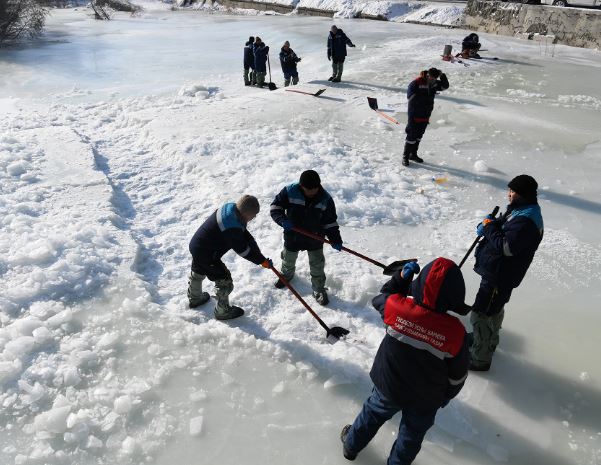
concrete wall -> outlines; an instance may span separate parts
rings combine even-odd
[[[514,36],[519,35],[533,36],[535,34],[554,36],[556,43],[580,47],[601,49],[601,10],[568,8],[514,3],[505,3],[496,1],[468,0],[465,12],[465,28],[491,33]]]

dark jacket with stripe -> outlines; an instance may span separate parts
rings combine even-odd
[[[335,62],[340,61],[344,61],[344,59],[347,55],[347,50],[346,45],[353,46],[352,42],[345,34],[342,29],[338,29],[335,35],[330,31],[327,42],[327,54],[328,58],[332,58]]]
[[[332,243],[342,243],[334,201],[328,192],[321,187],[317,195],[311,199],[306,198],[297,182],[287,186],[276,196],[271,205],[271,217],[280,227],[285,219],[289,219],[296,226],[322,236],[326,236]],[[290,251],[311,250],[316,250],[323,247],[323,243],[293,231],[284,231],[284,246]]]
[[[535,253],[543,237],[544,227],[540,206],[536,203],[520,203],[507,206],[507,211],[498,219],[488,224],[484,229],[484,237],[476,249],[476,259],[474,270],[485,279],[497,286],[509,289],[518,287],[525,275],[533,259]]]
[[[254,43],[249,41],[250,42],[246,42],[244,49],[243,63],[244,69],[255,68],[254,61],[254,53],[253,49]]]
[[[266,65],[269,51],[269,47],[262,43],[259,46],[255,45],[253,46],[254,58],[254,69],[258,72],[266,72]]]
[[[261,264],[265,259],[252,235],[247,231],[246,226],[243,222],[234,203],[227,203],[213,213],[209,217],[197,230],[189,244],[189,248],[195,263],[207,265],[219,260],[227,252],[232,249],[240,256],[256,264]]]
[[[469,354],[465,329],[460,320],[445,311],[464,308],[465,286],[461,272],[455,263],[445,258],[439,258],[427,265],[412,283],[397,272],[381,289],[381,294],[373,299],[373,305],[382,315],[386,328],[386,334],[380,345],[370,373],[373,383],[383,395],[401,407],[410,407],[426,411],[436,409],[459,393],[467,376]],[[408,297],[409,289],[414,298]]]
[[[282,69],[283,73],[297,71],[297,64],[300,60],[294,51],[290,48],[286,51],[282,46],[279,56]]]
[[[428,83],[428,79],[423,77],[419,77],[410,83],[407,90],[408,106],[408,113],[409,123],[414,122],[420,123],[428,122],[434,107],[434,102],[437,92],[445,90],[449,88],[449,83],[446,76],[443,72],[433,84]]]

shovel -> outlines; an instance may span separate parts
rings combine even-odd
[[[478,236],[474,241],[463,258],[458,266],[461,268],[473,250],[479,242],[480,241],[482,236]],[[495,217],[499,210],[499,206],[496,206],[493,210],[491,214],[491,216]]]
[[[377,98],[367,97],[368,103],[371,109],[373,110],[381,116],[387,119],[393,123],[399,125],[400,123],[395,119],[387,115],[378,109]]]
[[[277,88],[276,84],[272,82],[271,75],[270,65],[269,54],[268,54],[267,58],[268,63],[269,75],[269,81],[268,87],[270,91],[276,90]]]
[[[296,290],[275,267],[271,267],[272,270],[276,275],[284,284],[304,306],[326,331],[326,339],[330,344],[334,344],[341,338],[349,334],[349,330],[339,327],[328,327],[317,314],[305,301]]]
[[[385,265],[373,259],[353,250],[343,246],[342,250],[365,260],[383,269],[383,274],[391,276],[396,271],[402,269],[405,264],[417,261],[416,258],[395,261],[387,265]],[[298,227],[293,227],[292,230],[323,243],[332,244],[330,241],[316,234],[310,232]]]

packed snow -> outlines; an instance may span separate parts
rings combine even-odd
[[[528,275],[508,305],[500,346],[490,373],[471,373],[460,396],[440,412],[416,463],[594,465],[601,459],[601,368],[597,360],[601,247],[599,239],[601,154],[598,74],[601,63],[599,52],[558,46],[551,51],[531,42],[481,34],[489,59],[450,64],[439,59],[445,43],[458,47],[466,31],[394,23],[336,19],[358,47],[349,51],[342,84],[330,84],[324,44],[332,19],[291,16],[232,16],[185,11],[149,10],[137,18],[119,14],[109,22],[92,21],[83,9],[54,11],[41,42],[3,51],[0,60],[0,403],[0,464],[181,464],[345,463],[338,437],[341,427],[353,420],[370,389],[369,368],[385,331],[370,301],[386,279],[378,268],[351,255],[326,249],[330,306],[321,308],[311,300],[307,258],[301,255],[294,284],[326,323],[350,329],[347,339],[330,346],[321,327],[289,292],[274,289],[275,275],[230,253],[224,257],[236,283],[231,302],[246,308],[246,317],[226,323],[212,319],[213,300],[196,311],[187,309],[188,242],[197,227],[218,206],[247,192],[259,197],[263,211],[249,226],[264,253],[279,266],[283,232],[270,220],[268,207],[275,194],[307,168],[316,169],[336,201],[344,244],[383,262],[415,257],[423,264],[442,254],[459,262],[474,238],[476,224],[496,205],[505,206],[507,180],[526,172],[538,178],[546,234]],[[401,167],[407,86],[422,68],[437,66],[447,73],[452,87],[438,97],[431,124],[422,143],[423,166]],[[272,81],[284,85],[276,54],[285,39],[301,57],[299,90],[327,89],[321,98],[242,86],[242,47],[248,35],[260,35],[271,48]],[[385,463],[399,419],[385,425],[356,463]],[[463,268],[470,303],[479,284],[470,259]],[[402,123],[395,126],[368,108],[366,97],[378,97],[379,108]]]

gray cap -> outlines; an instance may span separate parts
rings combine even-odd
[[[259,213],[260,209],[259,201],[255,196],[249,195],[243,195],[236,203],[236,207],[241,214],[248,214],[255,215]]]

